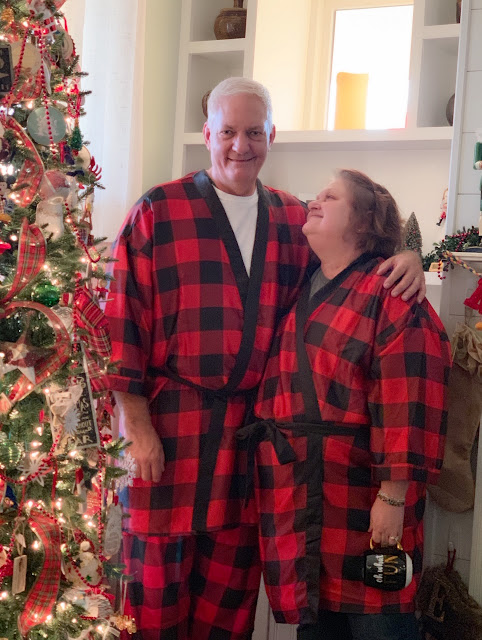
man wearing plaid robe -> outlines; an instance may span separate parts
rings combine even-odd
[[[247,406],[260,381],[276,325],[296,299],[308,265],[310,251],[300,229],[306,218],[305,209],[294,196],[258,184],[258,218],[251,270],[249,279],[230,224],[205,171],[152,189],[131,211],[115,248],[116,268],[108,311],[111,327],[114,360],[120,361],[118,373],[110,378],[112,389],[148,397],[153,425],[161,436],[165,457],[165,469],[158,483],[136,479],[122,500],[130,516],[126,521],[125,555],[132,558],[127,571],[135,576],[131,598],[134,614],[158,637],[162,613],[166,639],[184,605],[189,608],[189,585],[182,584],[176,564],[190,564],[194,537],[205,556],[206,567],[194,568],[201,577],[196,587],[201,602],[208,588],[220,602],[205,604],[204,624],[216,626],[217,615],[229,620],[235,633],[251,625],[259,582],[259,568],[256,527],[239,528],[240,524],[255,523],[254,510],[244,510],[240,492],[243,456],[237,459],[235,432],[244,422]],[[221,544],[214,544],[211,536],[191,536],[195,532],[220,531]],[[218,568],[219,576],[212,575],[209,566]],[[177,629],[175,637],[184,640],[183,632]],[[142,638],[151,637],[145,629]]]
[[[310,298],[310,285],[282,323],[276,335],[255,408],[256,415],[265,421],[245,427],[240,434],[248,443],[249,456],[256,457],[255,490],[260,517],[261,553],[266,588],[277,622],[315,624],[319,610],[360,614],[373,613],[401,613],[413,610],[414,595],[422,567],[423,517],[426,483],[435,480],[441,467],[446,415],[446,388],[450,366],[450,346],[442,324],[426,300],[420,305],[392,297],[383,286],[384,278],[376,273],[381,260],[365,253]],[[402,547],[413,559],[414,581],[401,591],[389,592],[366,586],[362,580],[360,561],[370,544],[370,511],[382,481],[408,481]]]

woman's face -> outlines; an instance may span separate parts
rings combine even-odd
[[[329,183],[326,188],[321,191],[316,198],[308,204],[308,211],[307,220],[302,229],[312,249],[317,253],[321,251],[355,247],[355,235],[352,231],[350,218],[352,210],[350,193],[345,183],[340,177]]]

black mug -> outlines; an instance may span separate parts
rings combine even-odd
[[[404,552],[400,543],[395,547],[374,548],[372,541],[370,541],[370,549],[364,553],[363,579],[364,583],[368,586],[387,591],[395,591],[403,589],[411,583],[413,575],[413,565],[410,556]]]

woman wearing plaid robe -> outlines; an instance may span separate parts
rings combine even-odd
[[[383,258],[393,253],[401,235],[397,206],[388,192],[359,172],[343,171],[309,206],[309,215],[303,231],[322,264],[277,332],[254,411],[263,422],[245,427],[239,437],[245,440],[252,465],[256,459],[255,492],[260,514],[261,552],[267,591],[277,622],[300,623],[299,638],[412,640],[419,637],[413,613],[415,592],[422,566],[423,520],[426,482],[435,482],[441,466],[446,415],[446,388],[450,364],[449,343],[441,322],[426,300],[421,304],[392,297],[377,270]],[[365,586],[361,578],[360,561],[371,540],[386,547],[400,541],[413,560],[415,580],[401,591],[389,592]]]

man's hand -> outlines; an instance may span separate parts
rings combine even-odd
[[[142,396],[119,392],[114,392],[115,398],[120,408],[120,420],[127,440],[131,442],[129,449],[137,464],[137,476],[146,481],[159,482],[165,466],[165,457],[161,441],[154,428],[150,417],[147,399]]]
[[[141,478],[145,481],[159,482],[165,466],[165,459],[162,444],[150,421],[140,429],[136,426],[137,434],[133,436],[132,431],[128,437],[131,442],[129,449],[131,455],[135,458],[137,465],[137,477]]]
[[[385,289],[395,286],[390,294],[395,297],[402,294],[402,300],[406,301],[416,294],[418,303],[422,302],[426,294],[425,278],[421,262],[419,256],[413,251],[407,250],[389,258],[382,263],[377,271],[378,275],[383,275],[391,271],[384,284]]]

